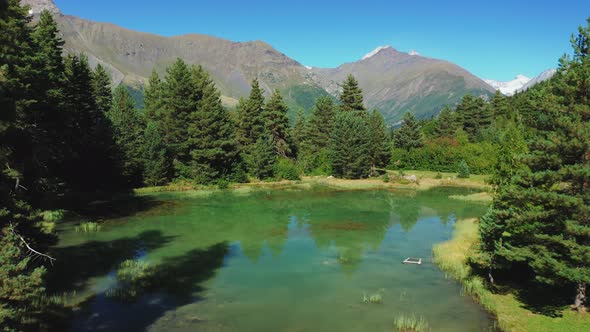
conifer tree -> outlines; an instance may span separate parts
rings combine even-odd
[[[394,133],[393,142],[395,147],[397,148],[409,150],[416,148],[422,147],[424,145],[423,140],[423,136],[418,122],[412,113],[408,112],[404,115],[402,127]]]
[[[441,112],[436,120],[436,124],[434,130],[434,134],[438,137],[453,137],[457,129],[457,120],[454,111],[447,106]]]
[[[370,130],[370,144],[369,157],[372,168],[384,168],[388,163],[390,159],[389,140],[385,121],[381,113],[374,109],[370,114],[368,121]]]
[[[335,119],[330,153],[332,162],[332,168],[335,176],[350,179],[366,178],[369,174],[371,165],[369,158],[370,152],[370,130],[367,121],[353,112],[340,112]]]
[[[275,145],[273,139],[271,135],[267,135],[266,138],[263,134],[257,141],[253,149],[252,154],[252,172],[258,179],[263,180],[271,178],[274,176],[274,168],[277,161],[275,150]]]
[[[272,135],[275,146],[276,154],[281,157],[287,157],[291,155],[289,131],[289,120],[287,116],[288,108],[284,101],[282,96],[278,90],[275,90],[268,101],[264,112],[266,125],[266,131]]]
[[[194,95],[196,89],[191,75],[191,71],[189,67],[182,59],[178,58],[173,65],[167,68],[166,73],[165,82],[163,86],[164,106],[161,112],[160,130],[165,143],[172,159],[177,177],[185,177],[189,178],[191,176],[188,164],[190,163],[190,149],[188,139],[188,125],[190,122],[191,113],[195,111],[197,107],[197,102]]]
[[[115,90],[113,97],[113,103],[108,115],[113,124],[113,131],[116,143],[120,152],[122,153],[122,174],[131,186],[137,186],[141,184],[142,180],[142,166],[143,160],[142,155],[142,151],[144,143],[144,127],[143,122],[136,109],[134,101],[128,91],[123,85],[119,85]]]
[[[145,115],[148,121],[159,121],[161,118],[161,114],[164,104],[163,88],[163,84],[158,74],[154,68],[149,78],[147,86],[145,88],[144,95],[145,111]]]
[[[544,99],[552,100],[554,104],[545,104],[530,115],[538,118],[532,122],[534,136],[528,143],[528,152],[522,159],[523,164],[506,184],[501,182],[491,210],[482,220],[480,227],[482,250],[489,255],[485,262],[492,269],[502,269],[523,275],[533,275],[535,281],[550,285],[569,286],[575,291],[574,306],[580,310],[584,310],[587,286],[590,282],[590,186],[590,108],[587,95],[587,80],[578,78],[590,75],[590,62],[583,52],[588,49],[589,40],[584,36],[590,35],[590,23],[572,43],[576,56],[571,63],[564,63],[564,70],[550,86],[555,94]],[[547,90],[539,89],[541,93],[548,94]]]
[[[294,124],[291,130],[291,136],[293,140],[293,149],[292,147],[293,154],[299,158],[302,151],[302,147],[303,143],[306,139],[307,118],[303,110],[298,110],[295,120]]]
[[[251,90],[249,98],[245,100],[241,99],[238,108],[237,134],[238,142],[243,152],[246,152],[256,143],[258,139],[264,133],[266,122],[263,91],[260,87],[257,78],[252,83]]]
[[[146,127],[144,134],[144,144],[142,152],[143,160],[143,179],[144,183],[150,186],[158,186],[166,184],[169,180],[169,175],[171,168],[170,160],[167,154],[166,149],[157,127],[157,123],[153,122],[149,122]]]
[[[305,170],[316,171],[328,174],[331,168],[330,156],[330,148],[332,141],[332,134],[334,126],[336,108],[332,98],[325,96],[317,99],[313,110],[308,122],[305,132],[305,138],[302,145]]]
[[[200,96],[196,111],[191,113],[188,131],[188,137],[190,149],[192,177],[200,183],[207,183],[217,179],[229,176],[237,157],[237,146],[235,138],[233,125],[228,113],[222,106],[220,95],[208,73],[198,66],[193,72],[193,78],[197,87],[196,94]]]
[[[340,110],[344,112],[352,112],[360,114],[366,114],[366,109],[363,103],[363,96],[362,91],[358,85],[358,81],[354,77],[353,75],[348,75],[347,79],[343,82],[342,87],[342,92],[339,99],[341,103]]]
[[[462,123],[463,129],[467,134],[471,141],[475,141],[479,133],[488,126],[491,121],[491,115],[486,108],[482,99],[467,94],[463,97],[456,110],[459,121]]]
[[[92,74],[92,91],[98,110],[105,114],[111,110],[112,104],[112,93],[111,80],[110,76],[102,65],[98,64],[94,70]]]
[[[70,188],[77,191],[86,191],[92,188],[97,191],[108,191],[124,189],[125,185],[121,178],[120,153],[114,141],[111,123],[106,114],[97,105],[95,87],[109,85],[111,84],[99,84],[92,80],[98,76],[93,75],[85,56],[78,57],[70,55],[66,58],[65,65],[64,98],[63,109],[67,114],[68,121],[66,138],[69,143],[70,150],[64,163],[64,169],[69,180]],[[103,76],[99,76],[100,82],[104,83]]]

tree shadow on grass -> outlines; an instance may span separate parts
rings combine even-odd
[[[223,266],[224,259],[228,252],[228,243],[219,243],[205,249],[194,249],[181,256],[168,259],[156,266],[147,279],[140,284],[144,287],[138,290],[135,286],[132,294],[126,294],[124,289],[114,295],[100,294],[84,303],[82,311],[72,320],[71,331],[144,331],[168,311],[190,303],[202,300],[203,282],[213,277],[218,269]]]

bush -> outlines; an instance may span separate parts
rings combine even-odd
[[[390,182],[390,179],[388,173],[385,173],[382,178],[384,180],[382,181],[386,183]]]
[[[216,183],[217,187],[222,190],[227,189],[229,188],[230,182],[225,179],[220,179],[216,181]]]
[[[468,166],[464,159],[460,161],[458,168],[458,178],[469,178],[470,176],[470,171]]]
[[[289,159],[281,158],[275,165],[274,169],[274,173],[277,180],[300,180],[299,171],[297,167],[293,161]]]
[[[442,179],[443,177],[443,175],[439,172],[435,175],[435,179]]]

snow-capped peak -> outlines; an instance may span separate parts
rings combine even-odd
[[[510,81],[504,82],[486,79],[484,81],[495,89],[498,90],[505,95],[513,95],[517,91],[527,84],[532,79],[528,77],[523,75],[517,75],[515,79]]]
[[[305,68],[309,70],[313,69],[313,67],[311,66],[304,65]]]
[[[369,58],[375,55],[381,51],[381,50],[391,48],[391,46],[387,45],[383,46],[380,46],[375,49],[372,51],[366,54],[361,60],[364,60]]]
[[[421,54],[419,53],[415,50],[410,50],[408,53],[409,55],[414,56],[418,56]]]

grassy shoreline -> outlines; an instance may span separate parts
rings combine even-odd
[[[404,171],[405,177],[415,175],[416,181],[404,179],[396,179],[398,172],[392,171],[388,171],[390,181],[386,182],[381,178],[374,178],[353,180],[341,179],[324,176],[307,176],[297,181],[291,181],[287,180],[270,182],[265,181],[261,181],[239,184],[232,184],[226,189],[238,193],[246,193],[257,190],[286,189],[310,189],[319,187],[323,187],[335,190],[363,190],[386,189],[401,189],[428,190],[437,187],[460,187],[478,189],[485,191],[490,188],[486,183],[487,176],[483,175],[474,175],[467,179],[461,179],[457,178],[455,173],[441,173],[425,171]],[[147,194],[161,192],[199,191],[208,192],[212,192],[221,190],[214,186],[197,185],[189,182],[183,182],[159,187],[146,187],[135,189],[135,194]],[[456,199],[462,199],[459,197],[453,197]]]
[[[446,242],[438,244],[433,247],[434,262],[450,277],[456,279],[462,283],[464,293],[470,295],[488,311],[497,318],[499,328],[506,332],[558,332],[562,331],[575,332],[589,331],[590,323],[590,314],[580,314],[567,307],[563,307],[558,317],[547,316],[528,310],[525,304],[518,299],[514,292],[507,292],[500,294],[494,293],[487,288],[482,278],[471,274],[471,270],[467,262],[467,257],[477,249],[478,237],[478,224],[476,219],[458,220],[455,225],[455,229],[452,239]]]

